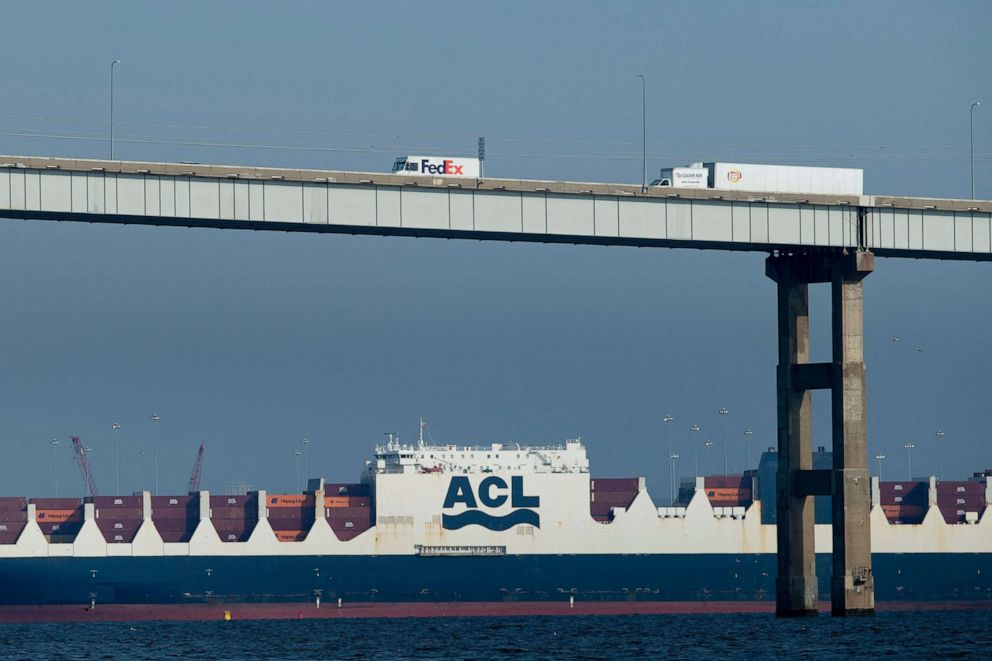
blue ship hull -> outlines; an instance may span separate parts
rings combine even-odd
[[[368,601],[464,601],[559,600],[570,594],[581,600],[617,600],[626,599],[679,601],[774,600],[775,556],[710,554],[658,555],[533,555],[477,557],[360,556],[29,558],[0,559],[0,604],[14,604],[122,603],[281,602],[310,601],[319,593],[323,600]],[[992,600],[992,557],[988,554],[876,554],[873,559],[878,600]],[[821,598],[829,599],[830,557],[825,555],[816,558]]]

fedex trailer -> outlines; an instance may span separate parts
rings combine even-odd
[[[391,172],[396,174],[439,177],[459,177],[480,178],[480,161],[476,158],[421,156],[411,156],[396,158]]]
[[[660,178],[653,185],[681,188],[701,188],[755,192],[855,195],[863,195],[863,170],[848,168],[710,162],[697,163],[681,168],[668,168],[661,170]]]

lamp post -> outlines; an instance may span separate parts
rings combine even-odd
[[[676,453],[671,453],[669,456],[671,468],[671,473],[674,475],[676,472],[676,467],[675,469],[676,461],[679,459],[680,455]],[[673,497],[672,504],[674,506],[676,501]]]
[[[675,420],[672,415],[665,415],[663,418],[663,422],[667,430],[668,456],[670,457],[672,453],[671,423]],[[675,495],[675,485],[674,474],[670,465],[669,475],[670,489],[670,500],[674,505]]]
[[[114,160],[115,155],[114,144],[114,81],[115,65],[121,62],[115,59],[111,64],[110,69],[110,159]]]
[[[726,417],[729,412],[726,408],[720,408],[718,412],[721,417],[721,432],[723,449],[724,459],[724,467],[723,474],[728,476],[728,455],[726,437]]]
[[[750,462],[750,442],[753,432],[750,428],[746,428],[744,431],[746,445],[745,466],[745,470],[751,469]]]
[[[909,474],[908,479],[912,481],[911,454],[912,450],[915,446],[915,444],[911,443],[904,444],[904,448],[907,449],[907,454],[908,470]]]
[[[697,439],[693,436],[692,445],[693,450],[694,470],[694,477],[697,477],[699,473],[698,464]],[[701,430],[699,425],[694,424],[690,426],[690,432],[697,433]]]
[[[942,459],[942,440],[944,436],[944,432],[939,428],[935,433],[936,442],[938,451],[938,475],[940,480],[943,480]]]
[[[159,483],[158,462],[156,424],[160,419],[160,416],[156,414],[152,414],[149,419],[152,425],[153,460],[154,462],[154,491],[155,495],[158,495],[159,487]]]
[[[115,495],[120,495],[119,480],[119,451],[118,434],[121,427],[121,423],[114,422],[112,425],[112,429],[114,433],[115,455]]]
[[[974,162],[974,142],[973,137],[974,115],[974,110],[982,104],[977,101],[972,103],[970,109],[970,152],[971,174],[971,199],[975,200],[975,185]]]
[[[706,467],[707,475],[711,474],[710,448],[713,444],[713,442],[709,440],[704,441],[704,446],[706,454]]]
[[[308,478],[309,474],[308,469],[308,448],[311,440],[307,437],[303,437],[300,441],[303,447],[303,473],[304,483]]]
[[[298,492],[302,490],[300,486],[300,458],[303,454],[301,450],[293,450],[292,454],[295,458],[296,480],[296,489]]]
[[[54,497],[58,497],[57,456],[57,447],[60,443],[59,439],[54,438],[50,441],[53,451],[53,491]]]
[[[634,77],[640,78],[642,83],[642,193],[647,193],[647,178],[646,155],[646,90],[645,75],[639,74]]]
[[[878,464],[878,475],[879,481],[881,481],[882,473],[882,461],[887,457],[883,454],[876,454],[874,458],[875,458]]]

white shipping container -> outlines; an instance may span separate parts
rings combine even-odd
[[[863,170],[850,168],[838,168],[713,162],[705,164],[711,175],[711,187],[715,189],[767,192],[854,195],[863,195]]]

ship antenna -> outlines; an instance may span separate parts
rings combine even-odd
[[[422,416],[420,416],[419,429],[419,446],[422,450],[424,447],[424,434],[425,424],[424,420]]]

